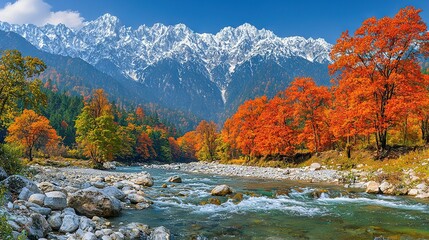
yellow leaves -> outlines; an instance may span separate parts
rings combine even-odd
[[[7,142],[11,142],[18,143],[26,148],[31,161],[32,157],[31,152],[34,147],[41,147],[54,146],[58,144],[59,138],[55,130],[51,127],[48,119],[43,116],[38,115],[38,114],[31,110],[24,110],[20,116],[16,117],[14,122],[10,126],[8,129],[8,135],[6,139]]]

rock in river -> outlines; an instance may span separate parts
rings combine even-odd
[[[376,194],[380,192],[379,185],[380,187],[380,184],[374,181],[371,181],[367,183],[366,193],[372,193]]]
[[[122,210],[120,201],[115,198],[106,195],[98,189],[94,188],[89,188],[80,190],[71,195],[69,199],[69,206],[75,209],[79,213],[88,217],[98,216],[101,217],[108,217],[115,216],[119,215],[120,211]]]
[[[168,182],[178,183],[182,183],[182,180],[180,176],[172,176],[168,178]]]
[[[224,196],[233,192],[231,188],[232,187],[230,187],[226,185],[220,185],[216,186],[211,192],[211,195],[216,196]]]

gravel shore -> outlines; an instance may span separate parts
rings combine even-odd
[[[340,183],[341,181],[348,172],[325,169],[321,166],[317,168],[306,167],[302,168],[284,168],[262,167],[223,164],[202,162],[194,162],[190,163],[169,164],[163,165],[149,165],[144,167],[150,168],[154,168],[178,170],[187,172],[219,175],[228,176],[249,177],[265,179],[287,180],[300,181],[317,182]]]

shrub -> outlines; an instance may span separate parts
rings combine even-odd
[[[16,239],[14,235],[13,236],[13,231],[12,227],[8,224],[6,215],[2,212],[0,210],[0,239],[5,240],[15,240],[15,239],[19,240],[23,240],[27,239],[25,231],[22,231]],[[0,188],[0,206],[3,206],[4,204],[4,198],[5,190],[4,188]]]
[[[18,174],[22,172],[24,167],[22,162],[20,158],[22,155],[22,148],[16,145],[8,144],[0,144],[0,167],[1,167],[10,175]]]

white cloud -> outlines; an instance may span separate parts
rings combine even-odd
[[[80,16],[80,13],[75,11],[63,11],[51,12],[51,6],[42,0],[18,0],[13,3],[8,3],[2,8],[0,8],[0,21],[17,24],[22,24],[29,23],[34,24],[38,26],[42,26],[47,24],[51,24],[56,25],[61,23],[71,28],[79,28],[83,26],[84,18]]]

